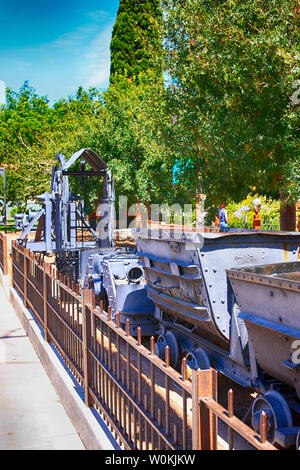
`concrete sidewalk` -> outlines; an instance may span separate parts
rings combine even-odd
[[[84,446],[57,395],[32,345],[4,291],[0,284],[0,450],[85,450]]]

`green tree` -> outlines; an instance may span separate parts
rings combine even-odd
[[[98,117],[94,127],[90,131],[90,145],[108,164],[115,178],[117,194],[127,196],[129,203],[135,203],[139,199],[143,202],[160,202],[172,197],[172,169],[173,161],[169,151],[165,146],[162,131],[165,127],[164,121],[168,116],[164,108],[164,94],[163,79],[158,80],[154,74],[149,73],[139,77],[139,82],[135,83],[124,77],[119,77],[103,95],[104,105],[101,113]]]
[[[21,207],[25,202],[27,198],[35,196],[44,185],[50,171],[47,159],[43,152],[43,143],[49,142],[50,135],[50,124],[52,112],[48,105],[48,98],[37,96],[33,88],[30,87],[28,82],[25,82],[18,93],[7,88],[7,105],[3,107],[0,112],[0,151],[1,165],[6,168],[7,178],[7,187],[8,199],[15,202]]]
[[[113,30],[110,48],[111,52],[111,68],[110,81],[113,82],[116,75],[124,75],[132,79],[137,79],[140,73],[152,69],[157,68],[157,61],[158,53],[161,48],[161,33],[159,25],[161,20],[160,0],[120,0],[116,21]]]
[[[85,92],[80,86],[76,93],[68,98],[59,100],[53,107],[49,106],[47,98],[38,96],[27,81],[17,93],[7,88],[7,104],[0,109],[0,156],[1,166],[6,167],[7,181],[7,190],[8,200],[18,205],[21,209],[25,208],[28,199],[33,199],[37,195],[50,190],[52,168],[54,164],[54,157],[56,153],[64,153],[68,159],[78,148],[87,147],[91,144],[90,135],[102,108],[102,96],[94,89]],[[79,192],[79,187],[75,183],[74,190]],[[90,191],[87,184],[86,192]],[[91,202],[96,198],[91,196]]]
[[[136,83],[120,76],[105,93],[101,93],[95,89],[84,91],[81,86],[74,95],[60,100],[49,108],[47,97],[38,97],[33,88],[26,82],[19,92],[7,91],[8,103],[0,111],[0,146],[1,166],[7,167],[8,200],[18,204],[23,211],[28,200],[50,189],[52,167],[56,153],[63,153],[68,160],[77,149],[89,147],[98,153],[108,164],[115,178],[117,194],[128,196],[128,203],[134,203],[139,199],[143,202],[173,202],[176,192],[172,186],[172,171],[175,156],[164,146],[165,138],[162,132],[167,127],[168,115],[165,108],[165,95],[163,78],[148,72]],[[101,179],[95,178],[85,180],[85,187],[81,188],[81,179],[69,178],[72,191],[85,196],[86,211],[90,212],[94,207],[101,191]]]
[[[279,188],[285,187],[292,198],[299,194],[299,149],[298,145],[299,121],[299,106],[290,100],[294,92],[293,85],[299,77],[299,17],[297,0],[256,0],[252,2],[241,0],[224,1],[220,0],[205,1],[191,0],[164,0],[166,63],[173,81],[169,91],[169,103],[174,125],[168,143],[182,161],[193,161],[195,171],[189,182],[197,191],[199,184],[207,196],[206,202],[208,207],[225,200],[241,200],[251,191],[278,197]]]

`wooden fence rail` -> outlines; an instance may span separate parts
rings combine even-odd
[[[182,374],[170,367],[169,361],[170,351],[167,345],[164,362],[154,354],[154,336],[150,340],[149,345],[143,345],[139,328],[137,338],[129,336],[130,327],[128,319],[125,332],[121,327],[118,313],[113,320],[109,307],[106,313],[101,305],[96,306],[94,293],[90,290],[82,290],[78,285],[59,275],[53,265],[44,261],[41,256],[35,254],[13,242],[12,249],[12,272],[13,286],[23,298],[25,306],[31,310],[44,332],[45,341],[51,342],[63,359],[67,367],[83,388],[86,405],[97,410],[124,449],[154,450],[203,449],[217,449],[218,420],[222,420],[228,427],[228,438],[229,448],[233,448],[233,433],[237,433],[257,449],[276,449],[232,414],[232,406],[225,410],[217,401],[217,372],[213,369],[193,372],[191,381],[187,379],[185,358],[183,359]]]

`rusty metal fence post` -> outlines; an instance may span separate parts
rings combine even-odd
[[[213,415],[207,407],[202,404],[202,400],[206,397],[217,400],[217,371],[213,369],[207,370],[192,370],[192,427],[193,431],[192,438],[192,444],[193,450],[215,450],[217,447],[217,435],[218,431],[217,426],[217,417]]]
[[[27,261],[31,259],[30,256],[30,250],[26,248],[24,251],[24,292],[24,304],[26,308],[28,307],[27,296],[27,285],[28,269],[28,265]]]
[[[48,277],[48,264],[44,262],[43,279],[43,309],[44,329],[44,338],[47,343],[49,341],[48,336],[48,307],[47,303],[48,297],[47,287]]]
[[[91,383],[92,378],[92,374],[91,359],[89,353],[89,348],[91,340],[92,320],[92,314],[91,312],[93,304],[93,290],[82,290],[82,328],[83,350],[83,369],[84,383],[85,403],[88,408],[92,405],[92,400],[91,396],[89,392],[89,387]]]
[[[1,258],[0,263],[2,268],[3,274],[6,275],[8,274],[8,253],[7,240],[7,236],[1,233],[1,238],[0,242],[1,246],[1,254],[0,252]]]

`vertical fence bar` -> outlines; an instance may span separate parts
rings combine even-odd
[[[145,442],[146,450],[150,449],[149,448],[149,439],[148,424],[147,420],[144,421],[145,429]],[[146,413],[148,413],[148,396],[146,393],[144,396],[144,408]]]
[[[151,383],[151,397],[150,395],[151,401],[150,406],[151,420],[155,420],[155,366],[153,362],[151,360],[151,369],[150,373],[151,375],[150,379]],[[151,355],[155,355],[155,340],[153,336],[150,339],[150,345]],[[152,450],[154,450],[155,444],[155,438],[154,429],[155,428],[151,427],[151,434]]]
[[[27,261],[30,260],[29,254],[30,256],[30,251],[29,249],[25,249],[23,252],[24,268],[24,291],[23,289],[24,297],[24,304],[26,309],[27,307],[27,289],[28,265]],[[28,254],[28,258],[27,256]]]
[[[267,438],[267,415],[265,411],[261,411],[260,418],[260,429],[261,443],[263,444],[266,442]]]
[[[82,290],[82,312],[83,334],[83,369],[84,381],[85,403],[88,408],[92,405],[91,397],[89,392],[89,388],[91,381],[91,360],[88,349],[90,344],[91,338],[91,314],[92,300],[93,290]]]
[[[234,413],[233,391],[232,389],[229,389],[228,394],[228,417],[231,418],[233,417]],[[232,450],[234,445],[233,436],[233,430],[229,425],[228,427],[228,444],[229,450]]]
[[[141,354],[142,353],[138,352],[138,402],[141,406],[142,402],[142,359]],[[138,334],[138,344],[139,348],[142,344],[141,333],[141,329],[139,326],[137,330]]]
[[[167,438],[170,434],[170,380],[168,375],[166,373],[165,378],[165,386],[166,406],[165,422],[166,432]],[[170,368],[170,359],[169,361],[170,354],[170,350],[169,346],[165,346],[165,358],[166,368]]]
[[[120,341],[120,337],[117,331],[116,345],[117,349],[117,375],[119,382],[121,378],[121,360]],[[121,313],[117,312],[116,319],[117,328],[119,331],[120,327],[120,314]]]
[[[47,266],[48,266],[45,262],[43,273],[43,308],[44,328],[44,338],[47,343],[48,341],[48,316],[47,293],[47,279],[48,281]]]
[[[187,447],[187,395],[186,391],[183,387],[182,390],[182,408],[183,412],[182,427],[182,448],[184,451]],[[187,367],[186,358],[183,358],[182,363],[182,375],[183,381],[187,380]]]
[[[128,392],[130,392],[130,365],[130,344],[128,343],[126,343],[126,354],[127,358],[126,359],[127,363],[126,380],[126,381]],[[126,332],[128,338],[130,335],[130,321],[128,318],[126,321]]]
[[[8,259],[7,240],[7,236],[2,234],[1,233],[2,243],[2,260],[3,274],[6,275],[8,274]]]

